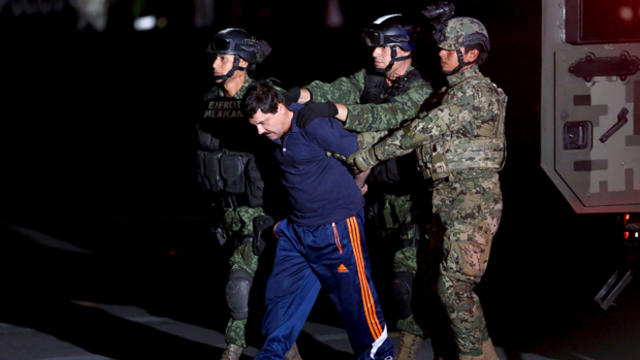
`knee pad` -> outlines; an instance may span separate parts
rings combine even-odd
[[[249,305],[249,296],[253,278],[251,274],[244,270],[235,270],[230,273],[228,283],[227,281],[225,292],[226,300],[231,313],[231,317],[235,320],[242,320],[247,319],[249,310],[248,303]]]
[[[406,318],[410,316],[412,312],[411,307],[412,296],[413,292],[413,282],[415,274],[408,272],[396,272],[394,277],[393,284],[393,288],[394,296],[398,304],[399,308],[399,317],[402,319]]]

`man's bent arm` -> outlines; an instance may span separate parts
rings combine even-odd
[[[358,150],[358,138],[357,134],[347,131],[341,126],[340,122],[333,118],[318,118],[309,124],[306,128],[308,136],[320,146],[324,151],[345,156],[348,156],[354,153]]]
[[[319,81],[314,81],[303,88],[308,90],[311,94],[311,100],[318,102],[331,102],[345,104],[355,104],[359,103],[361,94],[364,89],[364,78],[366,74],[366,71],[362,70],[348,77],[341,77],[330,83],[327,83]]]
[[[338,119],[345,120],[344,128],[358,132],[387,130],[396,128],[405,120],[414,118],[418,113],[422,104],[433,92],[431,86],[425,80],[419,80],[412,83],[409,89],[404,93],[390,98],[389,102],[380,104],[352,104],[346,105],[347,112],[346,116],[342,116],[338,115]]]

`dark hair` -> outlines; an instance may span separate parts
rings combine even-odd
[[[476,60],[477,65],[481,65],[487,60],[488,56],[488,53],[482,45],[483,44],[476,43],[478,44],[474,44],[466,45],[464,46],[465,52],[466,53],[472,50],[477,50],[479,54]]]
[[[247,118],[251,118],[260,110],[264,113],[276,113],[278,108],[278,104],[285,102],[284,96],[276,89],[270,81],[266,80],[261,80],[253,83],[248,87],[246,92],[243,97],[242,102],[242,108]]]

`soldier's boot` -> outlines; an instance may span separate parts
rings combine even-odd
[[[415,360],[419,348],[423,341],[423,338],[405,331],[400,331],[400,339],[399,348],[395,358],[397,360]]]
[[[285,355],[285,359],[288,360],[302,360],[302,359],[299,353],[296,343],[294,342],[293,346],[291,348]]]
[[[244,349],[243,347],[233,344],[227,344],[227,346],[225,350],[222,355],[221,360],[239,360],[241,356]]]

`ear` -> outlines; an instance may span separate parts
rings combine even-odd
[[[244,67],[248,67],[249,63],[245,60],[242,58],[238,56],[239,62],[239,66]]]
[[[473,49],[466,52],[463,57],[465,62],[473,62],[477,59],[479,55],[479,51],[477,49]]]
[[[410,54],[411,52],[412,51],[407,51],[403,50],[400,46],[395,46],[397,55],[400,56],[405,56]]]

